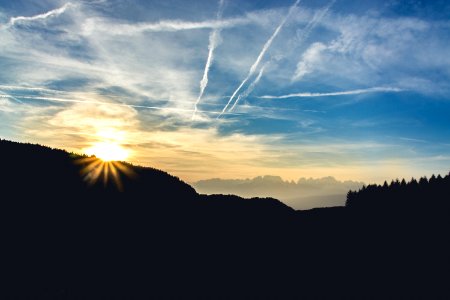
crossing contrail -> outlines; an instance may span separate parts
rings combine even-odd
[[[256,78],[248,87],[245,91],[238,96],[236,100],[232,106],[229,111],[233,111],[235,107],[239,102],[241,99],[247,97],[254,89],[259,82],[264,72],[264,70],[268,63],[265,63],[261,68]]]
[[[301,43],[308,38],[312,30],[321,20],[328,12],[333,4],[334,4],[336,0],[332,0],[329,4],[322,9],[317,13],[314,16],[308,23],[303,30],[303,34],[299,39],[298,43]],[[232,111],[242,98],[247,97],[254,89],[259,82],[264,72],[264,67],[263,67],[256,78],[246,90],[238,96],[236,100],[229,111]]]
[[[283,18],[281,22],[275,30],[271,37],[267,40],[262,49],[256,60],[251,67],[246,77],[245,78],[234,92],[223,109],[221,113],[217,118],[221,117],[223,113],[225,113],[228,107],[244,85],[245,85],[252,75],[253,76],[265,54],[271,45],[273,41],[279,33],[282,28],[289,17],[300,2],[300,0],[296,0],[294,4],[290,8],[288,14]]]
[[[204,71],[202,80],[200,82],[200,90],[199,95],[194,105],[194,111],[192,117],[193,120],[198,110],[198,106],[204,93],[206,87],[208,83],[208,76],[209,70],[213,60],[214,51],[217,46],[218,41],[220,37],[220,28],[216,28],[212,30],[212,31],[209,37],[209,43],[208,47],[209,51]],[[219,0],[219,6],[217,14],[217,20],[221,19],[223,12],[224,0]]]

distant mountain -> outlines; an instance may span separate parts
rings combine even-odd
[[[317,207],[344,206],[348,190],[356,190],[362,188],[364,184],[363,182],[349,181],[339,181],[330,176],[317,179],[309,178],[300,178],[297,182],[291,181],[284,181],[280,176],[267,176],[259,176],[252,179],[221,179],[217,178],[197,181],[192,184],[195,189],[200,193],[209,194],[233,194],[245,197],[273,197],[279,199],[295,209],[309,209]]]
[[[373,185],[348,193],[347,206],[296,211],[272,197],[247,199],[231,195],[200,195],[190,186],[177,178],[159,170],[115,162],[105,163],[97,159],[37,145],[23,144],[0,140],[0,230],[2,253],[0,260],[2,283],[0,299],[108,299],[225,298],[236,299],[267,298],[272,299],[313,298],[402,298],[448,299],[449,240],[448,235],[450,176],[423,178],[418,182],[395,182],[381,186]],[[274,177],[266,179],[278,186],[283,181]]]

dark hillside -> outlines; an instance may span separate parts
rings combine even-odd
[[[200,195],[191,187],[177,178],[159,170],[122,163],[101,164],[99,160],[37,145],[15,143],[1,140],[0,145],[1,173],[0,188],[1,192],[0,209],[2,249],[1,272],[5,279],[0,298],[61,298],[65,299],[132,298],[264,298],[335,297],[382,298],[391,297],[449,298],[447,283],[449,278],[448,209],[449,176],[433,178],[417,186],[413,183],[395,183],[390,187],[369,186],[358,192],[350,192],[346,207],[312,209],[308,211],[296,211],[273,198],[246,199],[230,195]]]

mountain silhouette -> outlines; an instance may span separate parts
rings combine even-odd
[[[103,163],[94,157],[84,156],[42,146],[0,140],[1,192],[0,208],[2,248],[1,271],[3,279],[0,298],[68,299],[129,298],[269,298],[277,299],[309,297],[384,298],[389,297],[448,298],[449,254],[448,228],[450,179],[449,175],[410,181],[396,181],[382,186],[370,185],[348,193],[346,206],[297,211],[272,198],[258,198],[246,199],[231,195],[201,195],[183,181],[160,170],[123,163]]]
[[[352,181],[339,181],[330,176],[316,179],[308,178],[301,178],[297,181],[285,181],[281,177],[265,175],[256,177],[252,179],[223,179],[217,178],[202,180],[192,183],[197,191],[207,194],[230,193],[245,197],[269,196],[279,199],[295,209],[309,209],[317,207],[343,206],[345,204],[347,192],[361,188],[365,183]]]

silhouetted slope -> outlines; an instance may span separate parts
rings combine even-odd
[[[349,194],[348,207],[314,209],[309,211],[295,211],[275,199],[246,199],[229,195],[198,195],[189,185],[159,170],[129,165],[129,176],[122,176],[121,190],[110,180],[105,184],[101,177],[94,185],[80,172],[88,165],[87,158],[40,146],[0,141],[1,176],[0,187],[1,191],[0,210],[2,248],[1,271],[4,278],[0,298],[63,298],[67,299],[193,297],[255,298],[320,297],[416,297],[431,298],[448,297],[448,205],[443,195],[449,192],[448,185],[430,185],[421,193],[416,205],[408,205],[401,188],[387,200],[387,195],[377,191],[369,195],[364,191]],[[448,175],[442,181],[448,182]]]
[[[120,163],[124,168],[128,169],[131,175],[127,175],[118,170],[123,188],[122,193],[118,193],[117,187],[109,174],[108,180],[105,184],[101,173],[95,185],[83,178],[82,170],[93,161],[86,161],[87,156],[66,153],[65,151],[32,144],[23,144],[1,140],[0,145],[0,158],[2,162],[2,169],[6,171],[5,176],[5,186],[19,194],[26,193],[42,194],[48,197],[59,197],[63,199],[78,194],[98,192],[105,193],[113,193],[115,197],[131,194],[137,194],[150,201],[154,198],[161,202],[165,199],[176,201],[178,197],[193,199],[198,195],[193,188],[179,179],[164,172],[153,168],[134,166],[127,163]]]

